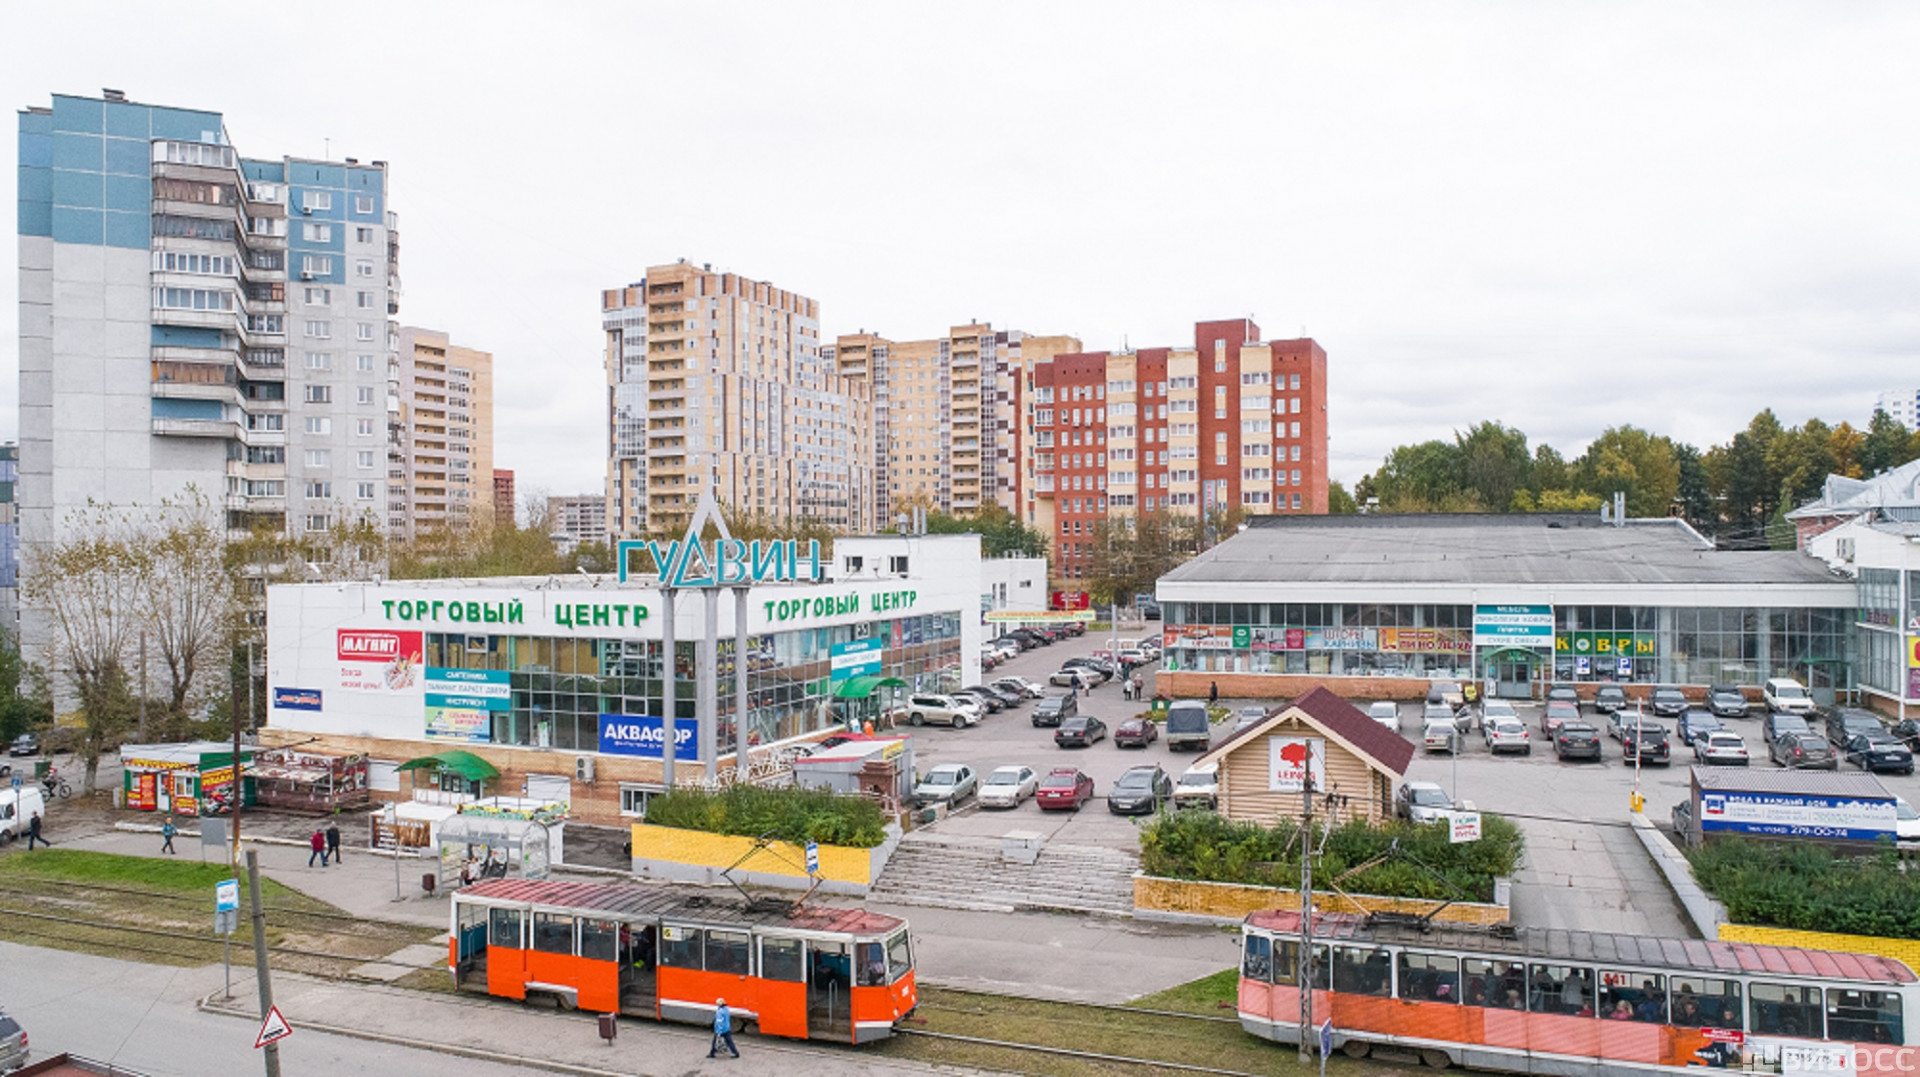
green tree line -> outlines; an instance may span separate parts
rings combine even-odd
[[[1590,512],[1623,493],[1629,515],[1637,517],[1679,516],[1729,548],[1791,548],[1794,535],[1784,513],[1818,496],[1829,473],[1859,478],[1920,458],[1920,436],[1879,410],[1865,431],[1816,419],[1787,428],[1766,408],[1725,443],[1702,449],[1629,424],[1608,428],[1571,461],[1547,443],[1531,446],[1523,431],[1489,419],[1442,439],[1393,448],[1378,469],[1355,484],[1352,501],[1379,512]]]

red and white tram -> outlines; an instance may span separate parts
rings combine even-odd
[[[1920,1056],[1903,1018],[1910,1004],[1920,1014],[1920,983],[1905,963],[1877,956],[1747,944],[1524,928],[1511,932],[1374,922],[1353,914],[1316,914],[1313,935],[1313,1022],[1332,1021],[1332,1043],[1359,1058],[1378,1046],[1414,1051],[1431,1066],[1460,1065],[1505,1072],[1579,1075],[1671,1072],[1693,1067],[1746,1068],[1763,1072],[1842,1072],[1859,1077],[1912,1071]],[[1297,1044],[1301,1012],[1296,978],[1300,949],[1298,911],[1267,911],[1245,918],[1237,1010],[1244,1029],[1259,1037]]]

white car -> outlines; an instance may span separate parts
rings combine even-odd
[[[1817,709],[1817,705],[1804,686],[1792,678],[1776,678],[1765,681],[1762,691],[1763,700],[1768,709],[1776,713],[1792,713],[1811,716]]]
[[[1036,699],[1044,694],[1044,685],[1015,676],[1008,676],[999,678],[991,682],[992,686],[998,688],[1004,688],[1021,694],[1030,699]]]
[[[989,774],[979,790],[978,803],[983,807],[1017,808],[1022,802],[1035,794],[1039,778],[1033,769],[1024,766],[1011,765],[999,767]]]
[[[1515,751],[1531,755],[1531,744],[1527,727],[1516,718],[1488,718],[1483,723],[1483,735],[1490,752],[1497,754],[1504,751]]]
[[[1090,690],[1101,681],[1099,675],[1091,670],[1083,667],[1068,667],[1058,670],[1049,676],[1049,684],[1059,686],[1075,686],[1083,690]]]
[[[1215,809],[1218,802],[1218,763],[1193,765],[1179,779],[1174,789],[1173,802],[1175,809],[1194,808]]]
[[[980,722],[981,714],[977,705],[944,695],[912,695],[904,708],[908,723],[914,727],[930,723],[950,725],[956,728],[963,728]]]
[[[1506,720],[1519,721],[1519,715],[1511,703],[1505,700],[1489,699],[1482,704],[1481,711],[1482,725],[1498,720]]]
[[[914,788],[913,796],[922,803],[944,802],[954,805],[976,792],[977,777],[970,767],[960,764],[943,764],[930,770]]]
[[[1912,805],[1902,797],[1896,797],[1896,807],[1897,811],[1896,832],[1897,843],[1902,846],[1920,845],[1920,811],[1916,811]]]
[[[1398,732],[1399,726],[1399,714],[1397,704],[1391,701],[1376,701],[1369,705],[1369,717],[1390,731]]]
[[[1426,721],[1423,731],[1423,747],[1427,752],[1442,751],[1453,752],[1457,750],[1457,743],[1460,733],[1453,721],[1444,719]]]
[[[1452,801],[1437,783],[1416,781],[1406,783],[1400,788],[1396,801],[1397,814],[1416,823],[1427,823],[1443,821],[1454,808]]]

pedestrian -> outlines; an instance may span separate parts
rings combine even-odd
[[[1133,696],[1136,701],[1142,699],[1143,687],[1143,679],[1141,673],[1135,672],[1132,677]]]
[[[326,855],[337,865],[341,857],[341,835],[336,821],[330,820],[329,824],[325,831]]]
[[[725,999],[721,997],[716,1003],[713,1025],[713,1038],[710,1045],[709,1058],[718,1057],[717,1053],[723,1041],[734,1059],[740,1056],[731,1034],[731,1015]]]
[[[1209,701],[1209,706],[1217,705],[1219,695],[1217,681],[1210,682]]]
[[[50,846],[51,842],[44,838],[42,832],[42,818],[37,811],[30,819],[28,832],[30,852],[36,847],[36,843]]]
[[[327,856],[325,835],[321,829],[316,827],[310,838],[310,849],[309,868],[313,867],[316,857],[320,862],[321,867],[327,866]]]
[[[173,841],[178,831],[170,815],[165,818],[159,832],[163,838],[162,852],[168,854],[176,854]]]

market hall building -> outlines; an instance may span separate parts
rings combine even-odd
[[[642,815],[647,798],[662,791],[664,599],[654,577],[572,576],[275,585],[269,589],[267,667],[272,702],[261,746],[298,745],[303,751],[367,757],[367,784],[375,801],[407,800],[430,789],[455,799],[509,796],[569,804],[572,819],[611,824]],[[873,714],[897,693],[978,683],[983,610],[997,599],[983,575],[978,535],[841,537],[820,557],[817,581],[745,585],[749,760],[767,777],[780,765],[779,745]],[[674,604],[675,785],[695,784],[735,770],[736,586],[702,587],[680,586]],[[714,653],[704,654],[709,612],[717,618]]]
[[[1255,516],[1241,532],[1160,578],[1156,593],[1164,612],[1164,665],[1156,690],[1169,697],[1205,696],[1215,684],[1223,697],[1290,698],[1321,684],[1348,698],[1416,698],[1434,678],[1476,679],[1496,696],[1540,698],[1549,684],[1595,685],[1610,681],[1626,686],[1735,684],[1755,691],[1768,677],[1797,677],[1825,702],[1851,688],[1856,589],[1852,579],[1797,551],[1721,551],[1680,519],[1627,520],[1616,525],[1585,514]]]

